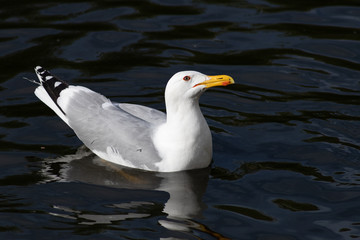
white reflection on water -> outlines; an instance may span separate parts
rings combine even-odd
[[[204,231],[211,235],[216,234],[212,232],[204,226],[191,220],[201,215],[206,206],[202,201],[202,196],[206,190],[210,169],[205,169],[172,173],[159,173],[149,172],[126,168],[105,161],[97,157],[84,147],[80,147],[76,154],[63,156],[55,159],[48,159],[43,163],[42,174],[47,178],[46,182],[80,182],[109,187],[132,189],[163,191],[169,193],[169,198],[163,207],[162,213],[166,214],[166,219],[160,219],[158,223],[169,230],[182,231],[190,231],[193,229]],[[49,213],[53,216],[76,220],[81,224],[91,225],[94,224],[109,224],[115,221],[121,221],[129,219],[139,219],[151,216],[151,213],[137,213],[132,210],[155,207],[149,198],[149,202],[141,201],[131,201],[124,203],[116,203],[106,207],[122,210],[120,214],[84,213],[80,211],[72,209],[66,206],[53,206],[54,212]]]

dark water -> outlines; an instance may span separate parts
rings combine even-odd
[[[0,215],[0,239],[282,239],[360,239],[360,2],[356,0],[310,1],[260,0],[238,1],[152,1],[2,1],[0,11]],[[32,68],[40,64],[59,77],[73,84],[84,85],[109,97],[115,101],[137,103],[164,110],[163,91],[168,78],[177,71],[190,69],[209,74],[227,74],[232,76],[238,84],[223,88],[211,89],[201,98],[201,106],[213,133],[214,149],[213,163],[209,169],[171,174],[156,174],[124,169],[99,160],[87,151],[69,128],[32,94],[35,87],[21,77],[35,78]]]

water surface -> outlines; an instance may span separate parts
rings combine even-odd
[[[315,1],[249,0],[245,1],[154,1],[27,1],[3,2],[0,12],[0,235],[2,239],[233,239],[355,239],[360,237],[360,139],[360,69],[360,4],[355,0]],[[208,90],[201,98],[201,107],[212,131],[214,146],[213,164],[207,169],[169,174],[158,174],[126,169],[102,161],[85,149],[72,131],[49,109],[33,95],[35,86],[21,77],[36,78],[32,68],[39,64],[71,84],[83,85],[101,93],[115,101],[141,104],[164,111],[163,92],[167,81],[176,71],[192,69],[208,74],[229,74],[235,79],[236,85]]]

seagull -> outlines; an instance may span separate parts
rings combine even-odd
[[[85,87],[71,85],[55,76],[40,66],[36,66],[35,72],[39,80],[38,85],[34,92],[37,97],[50,108],[75,132],[77,136],[84,144],[88,148],[100,158],[127,167],[157,172],[173,172],[209,167],[212,157],[212,139],[210,129],[199,107],[199,98],[207,89],[216,86],[226,86],[234,83],[233,77],[224,75],[209,76],[196,71],[182,71],[175,74],[171,77],[166,86],[165,95],[166,114],[158,110],[141,105],[126,103],[115,103],[104,96]]]

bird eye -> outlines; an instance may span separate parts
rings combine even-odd
[[[186,76],[182,79],[185,81],[188,81],[192,78],[190,76]]]

